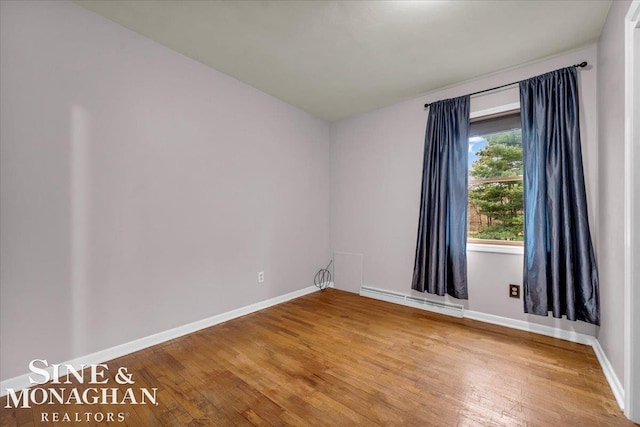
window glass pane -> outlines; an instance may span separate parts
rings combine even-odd
[[[469,178],[468,237],[475,239],[523,242],[523,186],[522,177],[523,169],[522,142],[519,115],[511,114],[503,120],[499,118],[491,118],[487,120],[488,124],[483,125],[483,121],[472,123],[472,129],[486,131],[485,133],[473,132],[469,140]]]
[[[504,240],[513,241],[523,241],[523,223],[524,219],[523,212],[523,180],[512,180],[512,181],[471,184],[469,188],[468,231],[468,237],[476,239]]]
[[[518,128],[469,138],[469,153],[468,157],[469,167],[469,176],[470,180],[502,177],[522,176],[523,167],[521,129]]]

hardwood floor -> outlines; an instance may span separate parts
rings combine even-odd
[[[464,319],[457,319],[357,296],[353,294],[331,289],[319,292],[108,362],[111,388],[118,367],[126,367],[133,375],[134,387],[158,388],[157,405],[54,405],[34,406],[30,409],[1,409],[2,426],[58,425],[194,426],[273,425],[320,426],[625,426],[634,425],[621,414],[592,350],[586,346]],[[43,407],[45,412],[69,413],[72,420],[76,412],[122,412],[124,422],[81,423],[40,423]]]

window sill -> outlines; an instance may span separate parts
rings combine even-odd
[[[503,245],[489,244],[467,243],[467,252],[484,252],[505,254],[522,255],[524,254],[524,247],[522,246]]]

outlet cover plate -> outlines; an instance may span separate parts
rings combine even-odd
[[[509,297],[513,298],[520,299],[520,285],[513,284],[509,284]]]

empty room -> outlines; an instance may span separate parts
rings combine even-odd
[[[0,422],[3,427],[26,426],[630,426],[640,423],[640,166],[640,0],[244,1],[177,0],[0,0]]]

